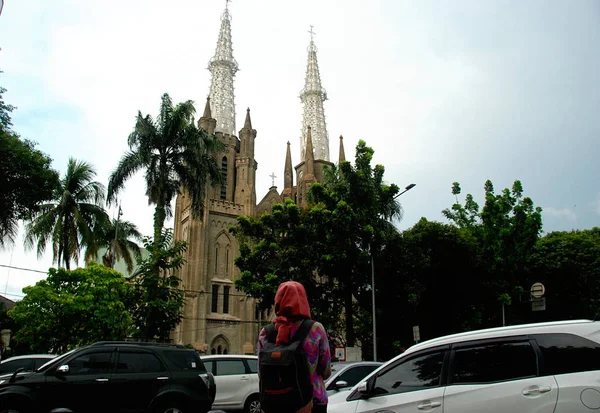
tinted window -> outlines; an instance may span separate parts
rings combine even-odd
[[[216,374],[219,376],[230,375],[239,375],[246,374],[246,369],[245,365],[242,360],[238,359],[234,359],[230,360],[216,360],[217,370]]]
[[[113,366],[111,362],[111,357],[112,353],[108,352],[98,352],[96,353],[88,353],[75,358],[68,363],[69,369],[69,375],[105,374],[111,374]]]
[[[33,369],[35,370],[37,369],[52,359],[48,358],[36,358],[34,361]]]
[[[185,350],[166,350],[161,354],[168,359],[169,363],[173,364],[174,367],[178,370],[189,370],[196,371],[199,373],[205,373],[206,371],[205,367],[203,363],[196,352],[192,350]]]
[[[258,361],[253,359],[246,359],[247,364],[251,373],[257,374],[258,372]]]
[[[12,373],[18,369],[23,367],[27,371],[32,369],[32,364],[33,360],[30,358],[25,359],[18,359],[10,361],[0,364],[0,373]]]
[[[116,373],[149,373],[162,372],[166,370],[161,361],[153,353],[139,352],[120,352],[117,367]]]
[[[588,371],[600,370],[600,346],[593,342],[584,338],[570,334],[541,334],[534,337],[543,354],[542,375],[548,375],[563,374]]]
[[[389,394],[400,393],[418,390],[425,388],[438,386],[440,382],[444,353],[442,352],[435,352],[406,360],[388,370],[381,373],[377,376],[374,392],[377,394]]]
[[[513,343],[496,343],[474,347],[459,349],[454,353],[452,371],[452,383],[487,383],[537,376],[537,357],[535,351],[529,342],[515,342]]]
[[[215,371],[214,364],[214,361],[211,360],[209,361],[203,361],[204,364],[207,371],[213,373],[214,375]]]
[[[353,386],[355,385],[378,367],[379,366],[353,366],[355,367],[350,367],[338,376],[335,380],[335,382],[344,381],[348,383],[348,386]],[[331,383],[332,388],[336,383]]]

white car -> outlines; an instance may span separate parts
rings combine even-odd
[[[258,357],[251,355],[212,355],[200,356],[208,372],[213,372],[216,385],[216,396],[212,406],[212,410],[235,410],[242,409],[247,413],[260,413],[258,366]]]
[[[335,395],[328,406],[328,413],[372,413],[377,412],[396,413],[415,412],[464,413],[507,413],[587,413],[600,410],[600,322],[580,320],[511,326],[457,334],[434,339],[416,345],[377,369],[348,392]]]
[[[23,367],[24,371],[33,371],[57,356],[53,354],[31,354],[29,355],[24,355],[11,357],[1,361],[0,364],[0,375],[12,373],[18,369]]]

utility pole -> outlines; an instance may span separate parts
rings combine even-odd
[[[119,205],[115,227],[115,236],[114,240],[113,245],[110,252],[111,257],[112,267],[113,269],[116,262],[116,252],[118,240],[118,230],[120,219],[123,213],[121,207],[121,205]]]

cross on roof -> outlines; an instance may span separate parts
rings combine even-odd
[[[277,178],[277,177],[274,173],[274,172],[270,175],[268,176],[271,177],[272,181],[272,186],[275,186],[275,178]]]
[[[310,30],[308,32],[310,33],[311,37],[311,41],[313,41],[313,39],[315,32],[313,30],[314,26],[312,25],[310,25]]]

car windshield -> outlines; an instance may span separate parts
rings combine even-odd
[[[51,366],[58,362],[59,362],[69,355],[74,352],[77,348],[74,349],[67,352],[62,355],[52,359],[41,366],[37,369],[34,371],[38,372],[41,372],[46,370]]]

